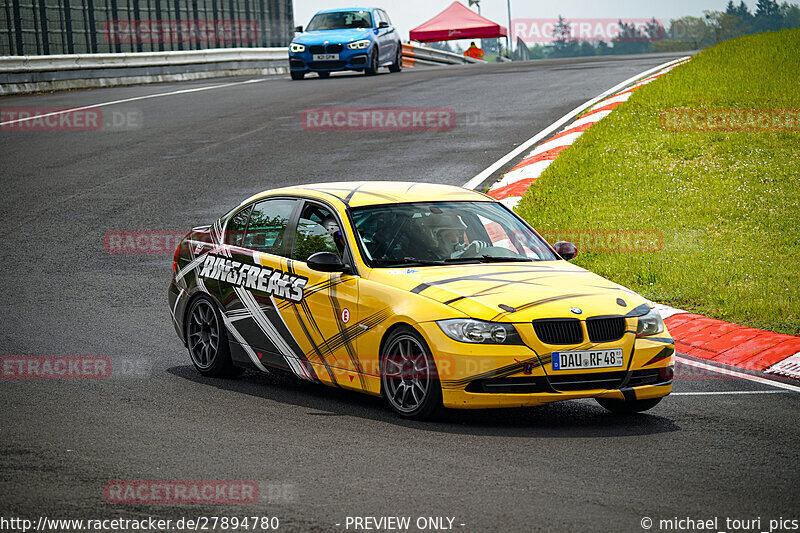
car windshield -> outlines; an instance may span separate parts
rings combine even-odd
[[[425,202],[361,207],[350,210],[366,261],[373,267],[408,266],[422,266],[461,263],[546,261],[558,259],[546,243],[526,226],[522,221],[499,204],[492,202]]]
[[[366,11],[348,11],[346,12],[332,12],[316,14],[309,23],[307,27],[307,31],[331,30],[335,29],[372,28],[372,17],[370,12]]]

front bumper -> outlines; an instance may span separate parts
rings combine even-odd
[[[576,347],[554,347],[541,344],[525,324],[515,324],[526,345],[467,344],[454,341],[445,335],[435,322],[418,324],[418,329],[425,338],[433,353],[441,386],[444,407],[470,409],[532,406],[559,401],[581,398],[604,398],[624,400],[639,400],[666,396],[671,392],[674,363],[674,343],[666,330],[653,338],[637,338],[630,331],[619,341],[591,346],[591,348],[623,348],[624,363],[622,368],[566,371],[552,371],[550,359],[552,351],[589,348],[588,346]]]
[[[289,52],[289,62],[290,70],[301,72],[328,72],[350,70],[362,70],[369,65],[369,55],[372,51],[372,47],[360,50],[350,50],[345,45],[343,49],[338,55],[338,60],[332,61],[315,61],[307,46],[306,51],[298,53],[294,52]]]

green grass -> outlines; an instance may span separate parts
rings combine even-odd
[[[660,111],[676,108],[800,109],[800,29],[740,37],[701,52],[688,63],[633,93],[632,98],[588,131],[544,172],[520,201],[517,211],[546,235],[558,230],[595,229],[658,230],[663,233],[663,248],[651,253],[583,253],[574,262],[632,289],[653,300],[698,313],[759,328],[800,335],[800,132],[727,133],[707,132],[669,132],[660,128]]]

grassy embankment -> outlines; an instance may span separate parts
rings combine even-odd
[[[663,234],[661,250],[648,253],[582,253],[575,262],[661,303],[749,326],[796,335],[800,334],[800,125],[797,120],[800,103],[800,29],[741,37],[706,50],[667,75],[635,92],[630,100],[589,130],[551,165],[527,192],[516,210],[545,235],[558,237],[560,230],[657,230]],[[715,109],[794,109],[795,130],[750,132],[670,131],[662,125],[662,112],[679,107],[687,112]]]

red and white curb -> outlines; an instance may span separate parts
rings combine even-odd
[[[716,372],[725,373],[724,368],[701,363],[693,359],[706,360],[712,363],[735,367],[751,372],[761,372],[800,380],[800,337],[776,333],[747,327],[657,304],[658,309],[676,342],[676,351],[694,359],[681,358],[681,362]],[[612,90],[610,95],[593,104],[589,102],[585,114],[536,147],[489,189],[487,194],[513,209],[530,186],[553,161],[588,129],[607,116],[618,106],[629,99],[634,91],[666,74],[671,70],[687,62],[691,58],[681,58],[631,80],[627,80]],[[523,151],[518,148],[471,180],[465,186],[474,189],[501,166]],[[520,147],[524,149],[545,137],[565,122],[582,112],[583,108],[577,108]],[[741,374],[745,379],[764,380],[748,374]],[[787,384],[778,384],[786,388],[797,389]]]
[[[676,352],[687,356],[756,372],[763,372],[791,378],[800,379],[800,337],[782,334],[748,327],[657,304],[656,306],[675,340]]]
[[[553,161],[566,149],[570,146],[588,129],[610,114],[612,110],[629,99],[635,90],[657,79],[678,66],[688,62],[689,58],[683,58],[659,70],[655,73],[628,86],[593,105],[587,112],[544,143],[540,144],[529,153],[497,182],[491,186],[487,194],[513,209],[530,186]]]

